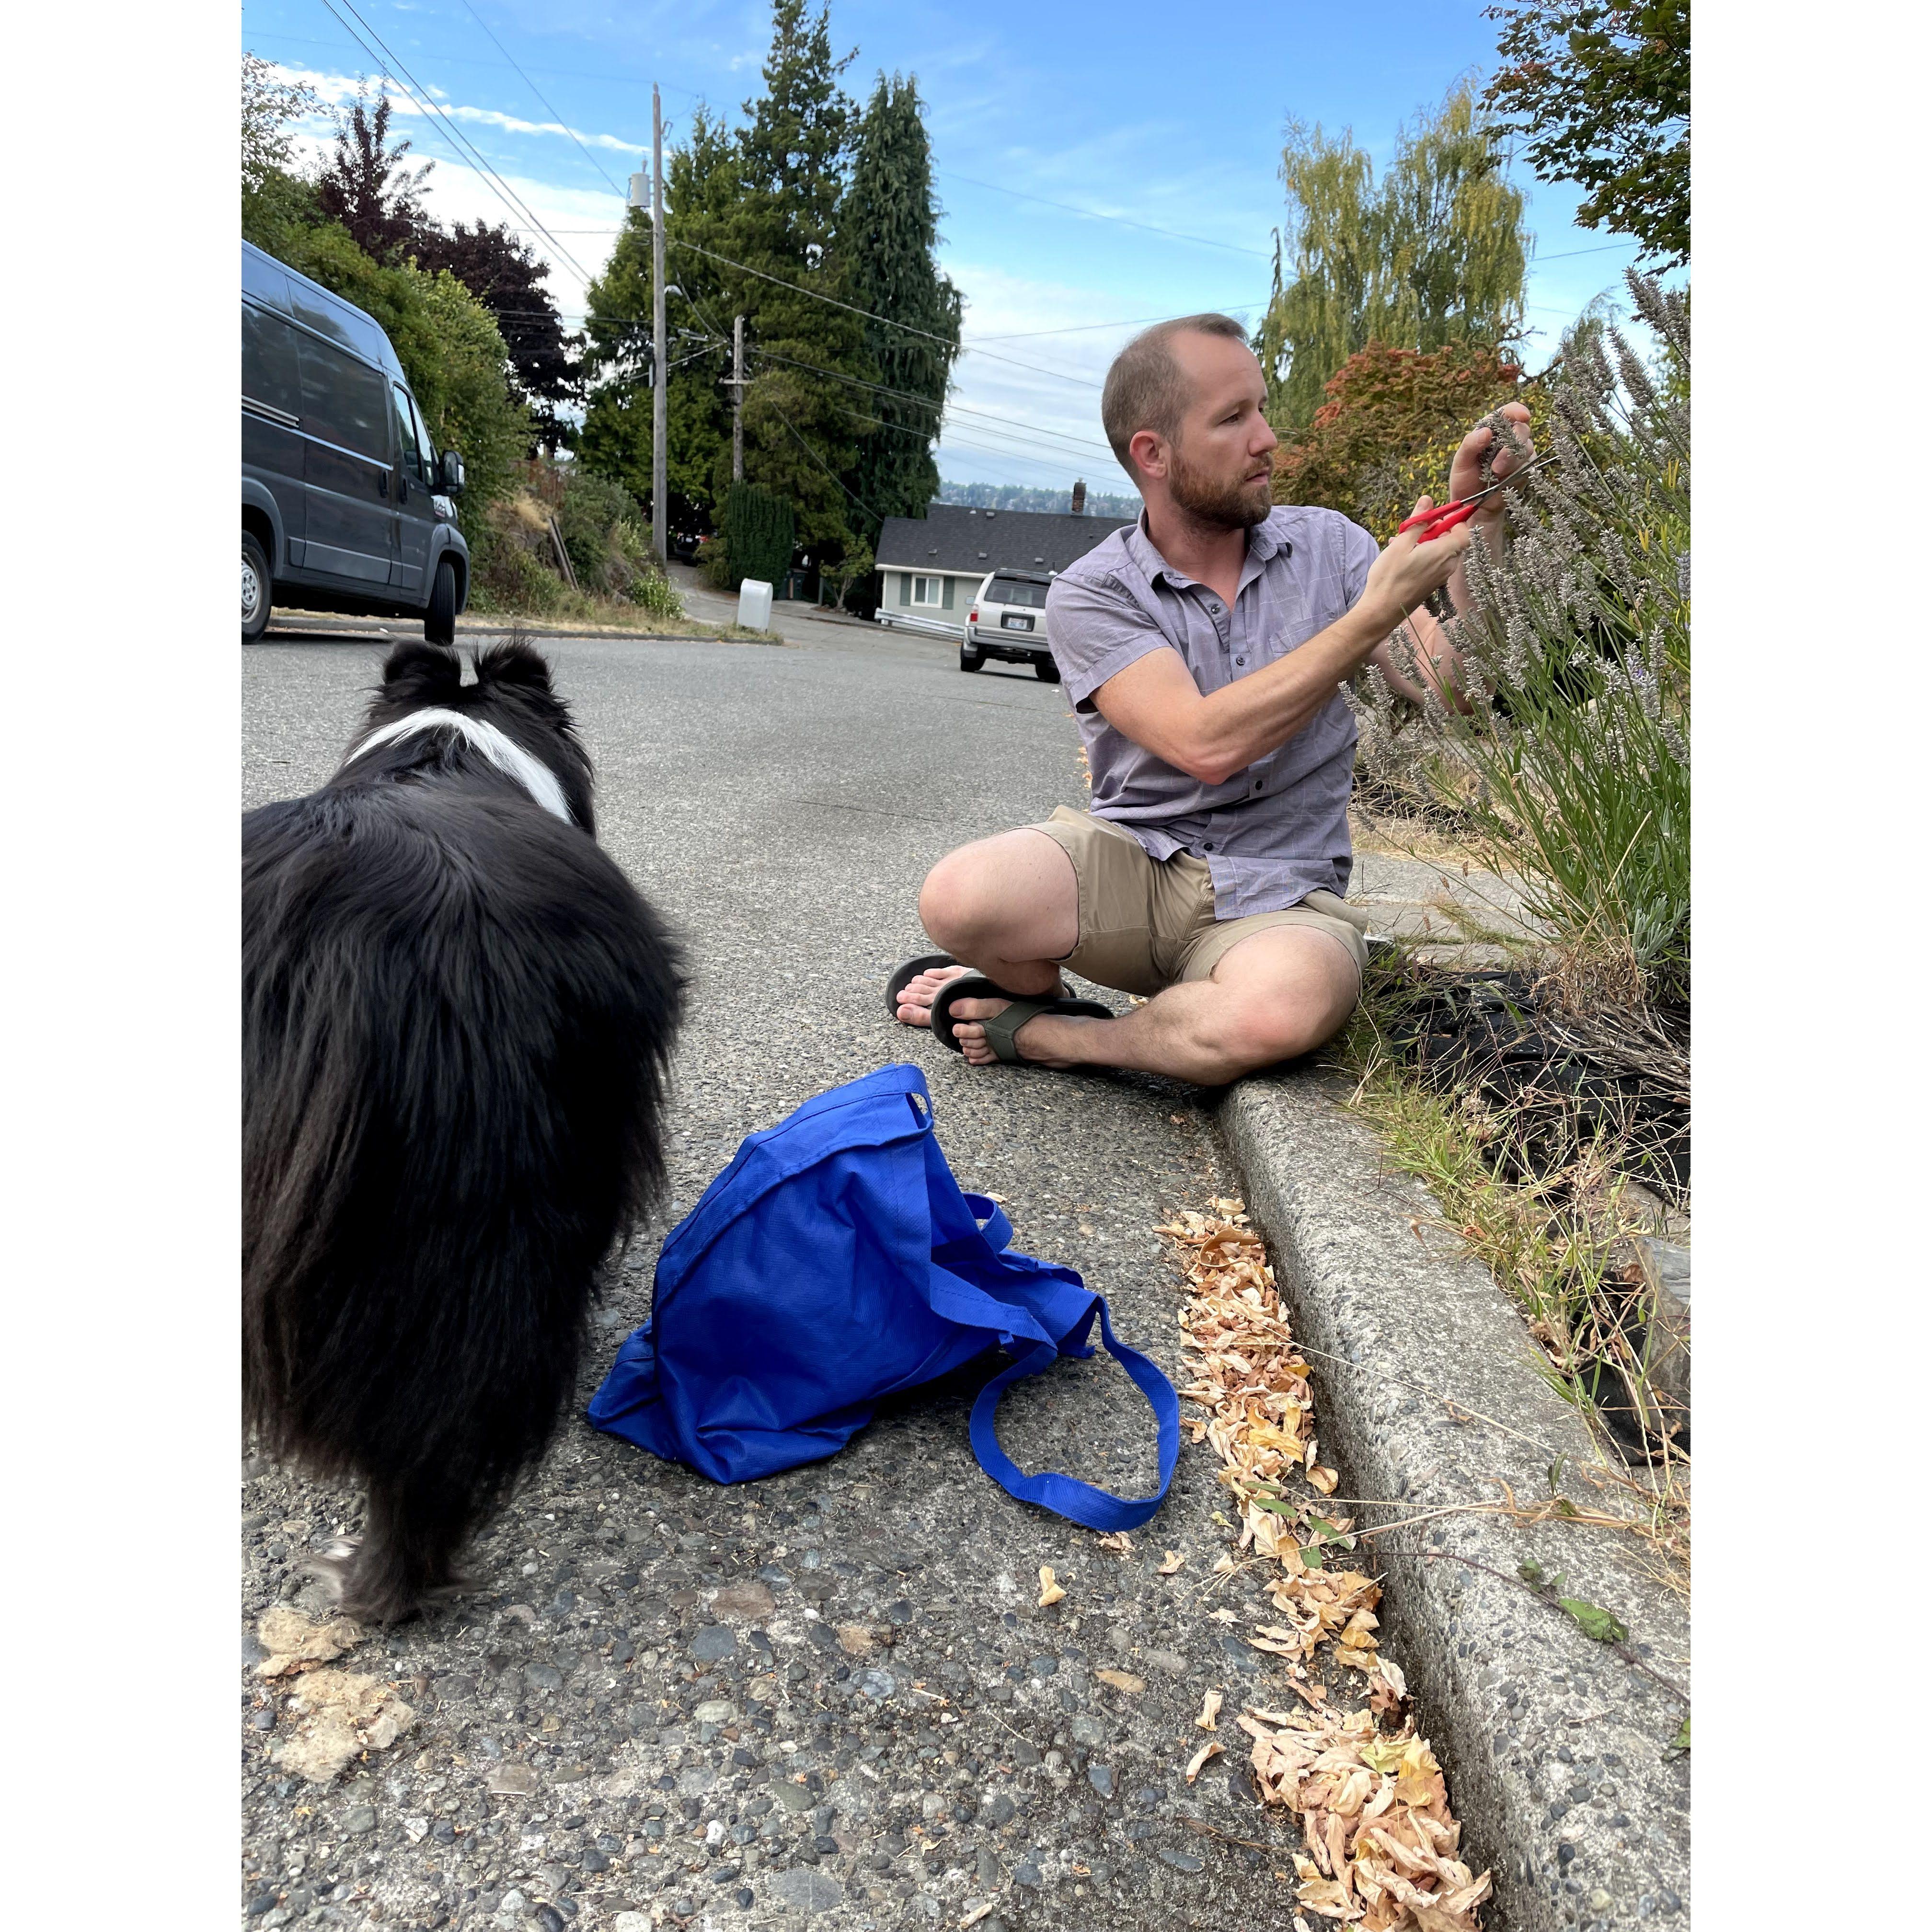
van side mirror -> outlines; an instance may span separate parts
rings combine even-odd
[[[441,488],[443,493],[452,495],[460,493],[464,488],[464,467],[460,452],[453,448],[443,451],[440,457]]]

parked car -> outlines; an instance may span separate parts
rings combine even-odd
[[[968,610],[959,659],[962,671],[978,672],[988,658],[1016,663],[1030,663],[1040,680],[1057,683],[1060,676],[1052,658],[1046,630],[1046,601],[1053,573],[1000,568],[988,573],[981,583]]]
[[[466,604],[471,562],[450,499],[464,487],[463,459],[456,450],[436,452],[393,346],[374,318],[246,242],[242,245],[242,635],[244,644],[262,636],[274,602],[357,614],[421,616],[430,642],[452,642],[456,617]]]

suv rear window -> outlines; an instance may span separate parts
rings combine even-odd
[[[995,576],[987,593],[987,602],[1001,604],[1040,610],[1044,608],[1048,587],[1043,584]]]

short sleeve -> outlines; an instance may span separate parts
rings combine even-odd
[[[1114,676],[1142,657],[1172,644],[1150,616],[1122,589],[1105,578],[1094,582],[1062,574],[1049,587],[1046,604],[1047,627],[1052,652],[1065,692],[1078,709],[1090,708],[1092,694]]]
[[[1350,520],[1342,520],[1341,532],[1342,579],[1345,610],[1353,608],[1363,596],[1368,574],[1380,553],[1374,537],[1366,530]]]

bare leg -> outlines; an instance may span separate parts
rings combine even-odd
[[[934,943],[963,964],[916,976],[902,992],[898,1016],[904,1024],[929,1026],[932,1001],[946,981],[968,970],[980,973],[1016,994],[1037,997],[1058,994],[1061,986],[1058,962],[1072,950],[1078,938],[1078,887],[1072,862],[1056,841],[1033,829],[1023,829],[976,842],[950,854],[933,868],[922,889],[919,905],[922,922]]]
[[[1234,946],[1217,964],[1210,979],[1172,986],[1121,1018],[1106,1021],[1054,1015],[1041,1015],[1022,1027],[1015,1041],[1025,1060],[1048,1066],[1102,1066],[1158,1072],[1208,1085],[1223,1084],[1250,1072],[1312,1050],[1334,1036],[1353,1010],[1360,990],[1354,962],[1339,940],[1310,927],[1282,927],[1258,932]],[[997,1014],[1009,1003],[996,1000],[961,1000],[953,1007],[956,1036],[971,1064],[990,1065],[996,1058],[978,1022]]]

